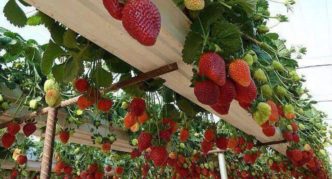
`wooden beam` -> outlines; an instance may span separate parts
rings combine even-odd
[[[162,24],[160,34],[155,45],[151,47],[147,47],[140,44],[137,41],[130,37],[123,27],[121,22],[112,18],[108,13],[103,6],[102,1],[88,0],[55,0],[24,0],[51,17],[55,19],[118,57],[139,70],[146,72],[157,67],[176,62],[179,68],[176,72],[160,76],[167,81],[165,85],[176,92],[188,99],[220,117],[227,122],[248,134],[254,136],[261,142],[277,141],[284,139],[279,131],[274,137],[266,137],[262,132],[261,128],[252,118],[251,114],[239,106],[238,102],[232,102],[228,115],[220,115],[215,113],[209,106],[203,105],[197,101],[192,88],[190,88],[192,73],[192,66],[183,63],[181,53],[185,39],[190,27],[190,21],[176,5],[171,0],[152,0],[158,8],[161,14]],[[286,149],[285,145],[274,145],[273,148],[285,155]]]

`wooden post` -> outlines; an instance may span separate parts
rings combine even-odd
[[[218,156],[219,166],[221,179],[228,179],[226,166],[226,162],[225,157],[223,152],[219,153],[218,152]]]
[[[53,150],[55,133],[57,116],[57,109],[55,108],[49,108],[48,112],[46,128],[45,135],[43,151],[41,166],[41,179],[49,179],[51,175],[51,171],[53,154]]]

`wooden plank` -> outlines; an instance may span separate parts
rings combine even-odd
[[[171,0],[151,0],[156,4],[160,11],[162,18],[162,25],[161,32],[155,45],[151,47],[147,47],[140,44],[129,36],[122,26],[121,21],[116,20],[111,17],[102,5],[102,1],[88,0],[56,0],[25,0],[29,3],[37,8],[93,42],[117,56],[136,68],[144,72],[148,71],[157,67],[174,62],[178,62],[179,70],[162,76],[166,81],[166,86],[172,89],[176,92],[209,111],[215,113],[210,107],[200,104],[196,99],[194,95],[193,90],[190,86],[190,80],[192,75],[191,66],[184,64],[182,61],[181,53],[186,35],[189,30],[190,22],[187,18],[176,6]],[[254,121],[249,113],[240,107],[237,102],[233,102],[231,106],[229,115],[217,115],[229,123],[248,134],[255,136],[260,142],[265,142],[282,140],[282,136],[279,131],[274,137],[267,137],[262,133],[259,125]],[[284,144],[272,146],[279,152],[285,154],[286,148]]]

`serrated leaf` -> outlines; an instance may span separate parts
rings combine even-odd
[[[36,63],[40,63],[41,59],[41,54],[40,56],[41,52],[39,51],[40,50],[34,47],[27,47],[25,50],[25,55],[26,59],[32,62]]]
[[[191,27],[191,30],[198,33],[202,35],[205,34],[207,34],[210,30],[209,31],[211,24],[212,24],[222,18],[223,18],[224,7],[221,4],[217,3],[211,3],[210,5],[205,8],[204,9],[199,15],[199,16],[193,23]]]
[[[64,33],[63,40],[64,47],[65,46],[68,48],[77,49],[78,47],[78,45],[76,41],[77,34],[73,31],[69,29]]]
[[[16,26],[21,27],[25,26],[27,22],[27,18],[25,14],[21,8],[18,5],[15,0],[9,0],[5,6],[3,11],[5,16],[10,23]]]
[[[140,97],[144,95],[145,93],[144,91],[140,89],[140,87],[136,84],[137,85],[133,85],[126,87],[122,88],[122,90],[126,92],[126,94],[130,95],[131,96],[135,96]],[[122,74],[119,80],[120,82],[126,80],[130,79],[131,77],[130,73],[125,73],[127,74]]]
[[[189,100],[188,100],[182,97],[180,98],[178,98],[176,102],[177,105],[180,109],[182,111],[189,117],[193,117],[198,113],[194,110],[193,105]]]
[[[257,3],[257,0],[231,0],[231,1],[227,3],[232,6],[237,5],[241,6],[247,14],[248,15],[252,15],[253,12],[255,12]]]
[[[66,30],[63,26],[58,23],[54,23],[49,29],[51,36],[51,37],[54,41],[56,44],[61,45],[63,44],[64,35],[66,31]]]
[[[128,64],[124,62],[120,59],[114,55],[110,54],[107,54],[107,57],[105,59],[106,64],[110,71],[114,72],[115,73],[126,73],[130,72],[131,68]]]
[[[95,83],[97,87],[107,87],[111,85],[113,81],[112,74],[112,73],[107,71],[103,68],[101,66],[94,69],[94,71],[92,73],[92,78]]]
[[[211,28],[211,37],[212,41],[218,45],[221,49],[221,51],[222,55],[227,57],[235,53],[239,50],[242,49],[242,44],[241,33],[238,27],[235,25],[226,21],[222,21],[220,22],[216,22]]]
[[[79,68],[80,70],[80,65],[76,60],[72,59],[68,59],[66,62],[59,65],[55,65],[52,69],[52,73],[56,81],[64,83],[67,83],[72,81],[78,76]]]
[[[61,47],[56,44],[52,41],[50,41],[43,55],[41,63],[41,67],[42,73],[46,75],[50,73],[52,67],[55,59],[59,57],[65,53],[61,48]]]
[[[144,84],[143,87],[140,88],[143,88],[144,91],[154,92],[158,90],[162,87],[165,82],[165,80],[160,78],[155,79],[149,80],[148,80],[143,83]]]
[[[36,26],[42,24],[42,19],[40,15],[39,17],[39,13],[37,13],[34,15],[29,17],[27,21],[27,25],[34,26]]]
[[[186,38],[183,50],[182,51],[182,57],[184,62],[188,64],[192,64],[198,61],[199,58],[204,46],[204,41],[203,37],[199,34],[195,32],[191,31],[192,32],[189,32]]]

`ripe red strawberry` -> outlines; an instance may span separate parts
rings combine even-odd
[[[98,165],[95,163],[93,163],[89,165],[87,170],[89,174],[93,174],[94,173],[98,170]]]
[[[292,137],[294,142],[297,143],[300,141],[300,138],[298,134],[297,133],[293,133]]]
[[[212,151],[213,143],[211,142],[209,142],[205,140],[204,139],[201,143],[201,149],[204,155],[206,155],[211,149]]]
[[[118,175],[122,175],[124,171],[124,168],[122,167],[116,167],[115,169],[115,173]]]
[[[102,152],[106,153],[110,152],[111,148],[111,143],[107,141],[105,143],[104,141],[101,147],[102,151]]]
[[[251,80],[250,86],[244,87],[235,83],[236,93],[236,99],[241,103],[245,103],[249,104],[253,102],[252,101],[256,99],[257,93],[257,89],[255,84],[253,80]]]
[[[125,5],[122,14],[123,14],[122,19],[123,26],[132,37],[142,44],[147,46],[151,46],[155,44],[157,38],[160,31],[161,25],[161,19],[160,14],[156,6],[149,0],[129,0]]]
[[[23,128],[23,131],[26,137],[28,137],[35,132],[37,128],[36,127],[35,123],[29,122],[25,124]]]
[[[103,0],[103,2],[104,6],[111,16],[116,19],[121,20],[122,18],[122,11],[124,6],[122,5],[124,4],[119,3],[119,0]]]
[[[172,134],[172,129],[170,128],[163,130],[159,132],[159,134],[160,138],[167,142],[170,141]]]
[[[14,122],[9,122],[11,123],[7,124],[7,132],[10,133],[10,134],[15,136],[20,130],[20,125],[18,123]]]
[[[292,141],[293,140],[293,136],[292,132],[288,131],[284,131],[283,134],[284,139],[288,141]]]
[[[274,136],[275,132],[276,131],[274,126],[272,125],[266,125],[268,126],[264,126],[262,129],[263,133],[268,137],[270,137]]]
[[[251,150],[254,146],[254,143],[252,142],[247,142],[246,150],[247,148],[247,150]]]
[[[248,87],[252,81],[250,73],[250,68],[246,61],[239,59],[236,60],[230,63],[229,68],[229,74],[232,79],[239,85],[244,87]]]
[[[166,149],[164,148],[166,147],[157,146],[153,146],[155,147],[151,147],[150,158],[153,162],[156,167],[159,166],[164,166],[167,162],[168,157],[168,153]]]
[[[132,149],[131,156],[132,159],[139,157],[141,154],[141,153],[138,149],[134,149],[133,151]]]
[[[205,80],[205,81],[195,83],[194,91],[195,97],[196,95],[197,100],[203,104],[210,105],[216,104],[218,101],[220,95],[220,91],[218,85],[209,80]]]
[[[211,142],[215,140],[215,131],[214,130],[210,128],[211,129],[207,129],[204,134],[204,139],[209,142]]]
[[[279,119],[279,114],[277,105],[273,102],[274,101],[269,100],[266,102],[270,105],[271,109],[271,114],[269,118],[270,121],[273,122],[277,122]]]
[[[74,82],[75,89],[80,93],[83,93],[87,91],[89,88],[89,83],[86,79],[82,78],[78,79]]]
[[[111,100],[107,99],[100,99],[98,102],[97,106],[98,110],[102,111],[103,112],[109,112],[109,111],[111,108],[113,104]]]
[[[68,131],[62,130],[59,134],[59,138],[62,143],[65,144],[68,142],[70,136]]]
[[[65,166],[65,165],[62,161],[58,161],[55,165],[54,167],[54,171],[57,173],[61,173],[61,172]]]
[[[63,167],[65,168],[63,169],[65,174],[70,175],[72,173],[73,169],[71,166],[67,165]]]
[[[141,133],[138,138],[138,148],[140,152],[141,150],[141,152],[150,147],[151,145],[152,135],[150,133],[146,132],[141,132]]]
[[[93,103],[87,96],[83,95],[84,96],[80,96],[78,99],[77,104],[79,109],[84,110],[92,105]]]
[[[225,84],[226,80],[226,75],[225,64],[224,59],[214,52],[207,52],[202,55],[201,56],[199,62],[199,75],[202,76],[209,78],[209,79],[215,83],[220,86],[222,86]]]
[[[234,98],[235,100],[236,95],[236,91],[235,86],[232,80],[228,79],[227,79],[224,85],[219,87],[220,89],[220,96],[218,102],[219,103],[223,104],[227,104],[231,103]]]
[[[16,179],[19,173],[17,169],[14,168],[11,172],[10,179]]]
[[[146,109],[146,104],[144,99],[140,98],[136,98],[138,97],[134,98],[133,98],[130,104],[128,109],[131,114],[136,117],[142,116]]]
[[[302,155],[302,151],[298,149],[293,149],[291,152],[292,160],[296,162],[300,162],[298,161],[302,160],[303,156]]]
[[[294,132],[298,131],[298,124],[297,126],[296,122],[292,122],[291,125],[292,129]]]
[[[243,158],[246,164],[253,164],[254,162],[254,156],[251,154],[244,154]]]
[[[168,125],[171,129],[172,133],[176,132],[177,130],[177,123],[173,120],[169,118],[164,118],[162,121],[163,124]]]
[[[105,166],[105,171],[107,172],[111,172],[112,168],[110,165],[106,165],[108,166]]]
[[[104,175],[102,172],[97,171],[94,176],[94,179],[103,179]]]
[[[132,127],[137,122],[135,117],[130,113],[127,113],[124,119],[124,126],[128,129]]]
[[[179,138],[181,142],[186,142],[187,141],[189,137],[189,133],[188,129],[184,128],[180,131],[180,133]]]
[[[216,140],[216,146],[221,150],[226,150],[228,145],[228,139],[227,138],[222,136],[223,137],[218,137]]]
[[[213,105],[210,105],[210,107],[216,111],[218,113],[222,115],[227,115],[229,111],[231,103],[230,105],[230,103],[226,104],[220,103],[219,102]]]
[[[20,165],[24,165],[27,161],[27,157],[24,155],[19,155],[16,160],[16,162]]]

